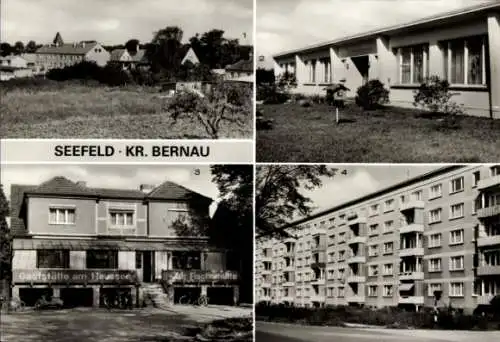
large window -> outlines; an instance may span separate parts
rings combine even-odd
[[[418,45],[414,46],[401,48],[398,51],[400,67],[400,84],[418,84],[423,82],[428,75],[429,56],[428,49],[428,45]]]
[[[172,263],[173,269],[201,269],[201,253],[196,251],[173,251],[172,254]]]
[[[37,250],[37,268],[69,268],[69,250]]]
[[[86,255],[86,268],[91,269],[118,269],[118,251],[114,250],[87,250]]]
[[[464,217],[464,203],[458,203],[460,204],[455,204],[450,206],[450,219],[453,219],[460,218]]]
[[[114,210],[114,209],[109,211],[110,222],[112,226],[121,227],[129,227],[134,225],[134,212],[130,210]]]
[[[486,85],[486,57],[487,43],[486,36],[477,36],[464,39],[455,40],[444,42],[443,46],[445,61],[445,71],[446,79],[452,84]]]
[[[50,207],[49,210],[49,224],[75,224],[75,216],[76,209],[74,208],[54,207]]]

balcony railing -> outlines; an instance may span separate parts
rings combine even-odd
[[[313,228],[311,231],[311,235],[314,236],[326,234],[326,228]]]
[[[310,296],[310,301],[313,302],[320,302],[320,303],[325,301],[325,296],[323,295],[315,294]]]
[[[136,270],[116,270],[92,269],[82,270],[60,269],[15,269],[12,271],[13,279],[12,278],[13,283],[31,283],[72,284],[88,284],[92,283],[103,284],[135,284],[139,282]]]
[[[485,190],[489,188],[500,187],[500,175],[499,175],[488,178],[479,180],[478,184],[477,185],[478,190]]]
[[[348,220],[348,225],[351,226],[357,225],[360,224],[366,224],[367,222],[367,218],[365,217],[361,217],[361,216],[349,221]]]
[[[423,233],[424,231],[424,226],[423,224],[411,223],[412,224],[408,224],[401,226],[399,230],[400,234],[411,233],[416,232]]]
[[[311,263],[310,267],[314,269],[325,268],[327,263],[323,262],[317,261],[319,262],[315,262]]]
[[[404,211],[414,209],[423,209],[425,206],[425,202],[420,200],[419,200],[412,199],[407,202],[400,205],[400,211]]]
[[[349,245],[358,244],[366,244],[367,240],[367,237],[365,236],[360,236],[352,234],[349,234],[348,239],[347,241]]]
[[[405,272],[401,272],[399,275],[399,280],[423,280],[424,278],[424,273],[420,271],[409,271]]]
[[[423,305],[424,303],[424,296],[410,296],[404,297],[400,296],[398,300],[398,303],[403,304],[408,304]]]
[[[316,244],[312,246],[311,247],[311,251],[312,253],[322,251],[326,249],[326,243],[318,243],[320,244]]]
[[[478,218],[483,218],[492,217],[498,215],[500,215],[500,205],[494,205],[496,206],[492,206],[483,208],[477,210],[477,214]]]
[[[482,265],[478,267],[477,272],[478,276],[483,276],[500,275],[500,266],[484,265]]]
[[[349,303],[364,303],[365,301],[365,296],[363,295],[350,295],[346,296],[346,301]]]
[[[366,281],[366,277],[365,276],[357,275],[351,275],[347,277],[347,282],[350,283],[364,283]]]
[[[366,257],[363,255],[351,255],[347,260],[348,265],[349,264],[360,263],[366,263]]]
[[[478,247],[491,246],[496,245],[500,245],[500,235],[493,235],[491,236],[487,236],[479,237],[477,240]]]
[[[236,271],[220,271],[198,270],[162,270],[162,280],[169,284],[178,283],[183,283],[187,284],[192,283],[210,283],[214,282],[219,283],[235,283],[239,281],[239,273]]]
[[[489,305],[491,301],[495,295],[489,294],[485,295],[477,296],[477,305]]]
[[[415,247],[411,248],[403,248],[399,250],[399,255],[400,257],[417,256],[423,256],[424,254],[424,248],[422,247]]]

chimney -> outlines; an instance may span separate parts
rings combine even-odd
[[[77,181],[76,184],[77,186],[85,188],[87,186],[87,182],[85,181]]]
[[[82,49],[83,48],[85,48],[85,42],[81,42]]]
[[[154,185],[150,184],[141,184],[139,190],[140,188],[140,191],[144,193],[148,193],[152,191],[155,187]]]

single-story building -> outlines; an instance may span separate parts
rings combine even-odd
[[[459,104],[463,104],[466,111],[470,115],[500,118],[500,2],[496,1],[441,14],[404,24],[393,26],[280,53],[274,56],[274,67],[276,76],[286,72],[295,74],[297,81],[295,92],[312,95],[322,93],[326,85],[343,80],[349,89],[348,96],[354,96],[357,89],[370,79],[379,79],[390,91],[390,104],[405,107],[412,107],[414,91],[428,76],[438,76],[449,81],[452,91],[458,94],[452,99]]]
[[[25,67],[21,67],[7,66],[1,65],[0,68],[0,81],[7,81],[16,78],[28,78],[33,76],[33,71],[31,68]]]

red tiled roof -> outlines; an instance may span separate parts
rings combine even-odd
[[[34,189],[28,192],[32,194],[57,195],[84,196],[94,196],[98,195],[90,188],[85,187],[71,181],[64,177],[58,176],[43,183]]]
[[[150,199],[183,200],[191,199],[195,196],[205,197],[191,190],[179,185],[169,181],[166,181],[146,195],[146,199]]]
[[[253,72],[254,67],[253,62],[253,58],[251,58],[247,60],[241,60],[231,65],[226,66],[225,70],[230,71],[236,71],[249,72]]]

